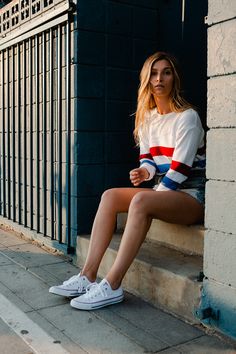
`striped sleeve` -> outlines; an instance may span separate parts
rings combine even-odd
[[[140,150],[139,160],[140,162],[140,167],[144,167],[149,173],[149,178],[146,180],[151,180],[154,176],[156,172],[156,165],[150,152],[150,150],[148,138],[148,127],[146,124],[145,127],[142,127],[139,132]]]
[[[169,169],[159,185],[157,189],[158,191],[171,190],[175,190],[179,188],[181,184],[187,179],[190,173],[195,157],[197,153],[198,149],[202,142],[204,134],[198,114],[192,110],[187,112],[180,119],[176,134],[176,143],[172,158],[172,161]]]

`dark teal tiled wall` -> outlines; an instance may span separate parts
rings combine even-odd
[[[74,157],[73,190],[77,199],[77,218],[79,234],[90,231],[92,223],[102,192],[107,188],[121,186],[130,186],[128,171],[138,165],[138,154],[132,134],[134,118],[131,114],[135,112],[140,69],[146,57],[158,49],[157,36],[158,22],[157,1],[128,0],[124,1],[98,0],[78,0],[77,8],[75,40],[75,55],[73,59],[75,70],[74,80],[75,84],[74,104],[75,118],[74,126],[75,132],[73,151]]]
[[[135,112],[137,91],[139,81],[138,76],[142,65],[147,56],[158,50],[166,50],[177,56],[182,64],[184,75],[186,97],[198,107],[204,124],[204,119],[206,103],[206,29],[204,25],[204,19],[207,9],[207,0],[201,2],[185,1],[185,14],[184,33],[181,20],[183,0],[78,0],[77,13],[75,17],[74,63],[74,82],[75,90],[73,100],[75,119],[73,123],[73,128],[77,134],[74,140],[75,174],[77,183],[78,233],[89,232],[102,192],[107,188],[119,186],[129,186],[128,171],[137,165],[137,157],[138,153],[132,135],[134,118],[131,114]],[[86,197],[89,199],[87,214],[84,209]]]

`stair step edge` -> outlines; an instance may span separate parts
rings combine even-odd
[[[168,223],[155,219],[154,219],[147,235],[147,240],[156,241],[163,244],[168,247],[179,250],[187,254],[203,255],[204,235],[205,229],[203,225],[192,225],[188,226]],[[127,217],[127,213],[120,213],[117,218],[117,229],[119,233],[122,233]]]
[[[202,267],[202,257],[198,256],[186,256],[177,251],[166,248],[164,246],[152,245],[144,242],[140,251],[126,275],[123,282],[124,289],[142,298],[155,306],[160,307],[171,313],[192,323],[199,323],[194,316],[194,310],[199,304],[201,283],[197,281],[197,277]],[[119,236],[115,235],[113,240],[102,261],[99,271],[99,276],[104,277],[109,270],[115,259],[119,242]],[[78,266],[82,266],[87,252],[89,240],[80,236],[78,239]],[[159,250],[162,254],[158,255],[154,254]]]

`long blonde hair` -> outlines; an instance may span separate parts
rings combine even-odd
[[[157,52],[152,55],[146,59],[140,73],[140,84],[138,92],[137,106],[135,122],[134,136],[136,141],[138,142],[138,132],[140,127],[144,122],[146,113],[155,107],[156,105],[151,89],[150,81],[151,71],[154,62],[161,60],[167,60],[170,64],[173,73],[174,79],[173,87],[170,96],[170,105],[171,111],[176,112],[181,112],[189,108],[193,108],[193,106],[184,99],[181,94],[181,87],[180,74],[177,62],[175,58],[169,54],[164,52]]]

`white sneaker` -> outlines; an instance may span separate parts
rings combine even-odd
[[[121,302],[124,298],[123,291],[121,287],[115,290],[112,289],[109,283],[105,278],[98,284],[96,283],[92,284],[86,289],[86,293],[83,295],[71,300],[70,305],[75,308],[83,310],[94,310],[106,306],[114,304]]]
[[[67,297],[73,297],[81,295],[85,293],[86,293],[86,289],[91,283],[86,276],[80,274],[73,276],[69,279],[66,281],[64,281],[62,285],[54,286],[50,287],[49,292],[55,294]]]

